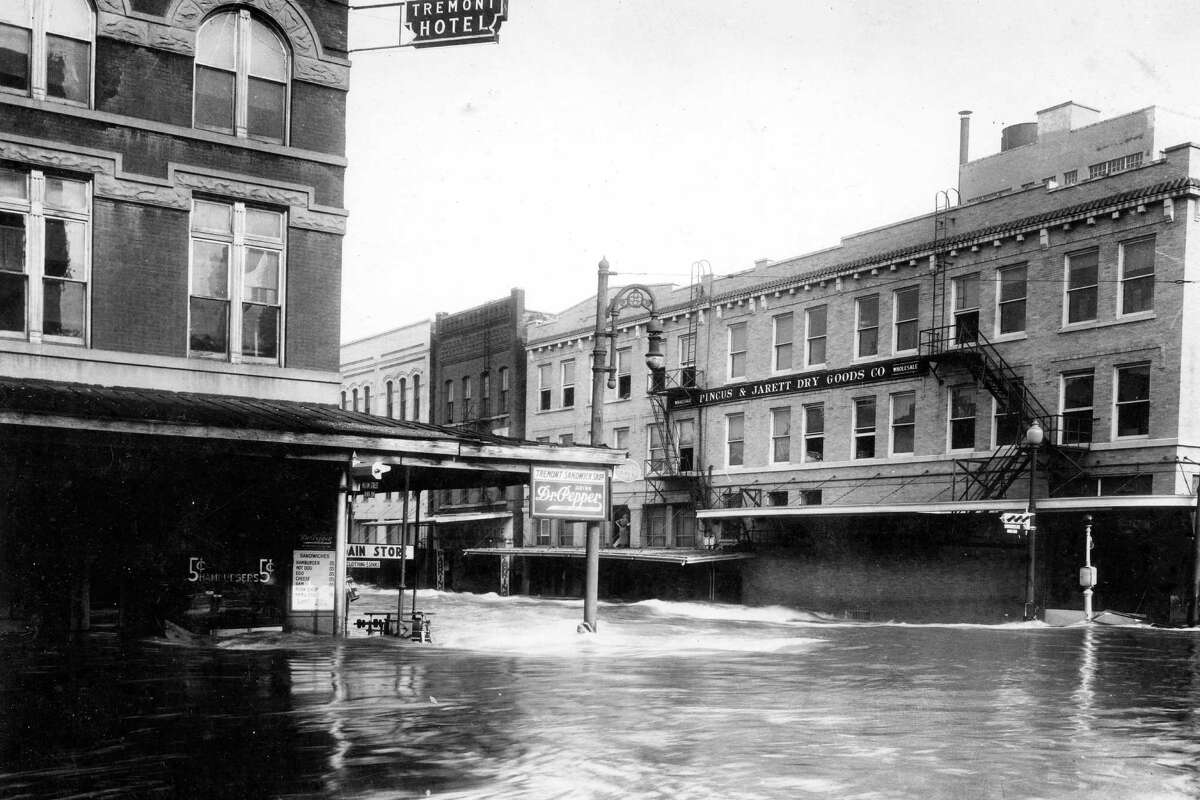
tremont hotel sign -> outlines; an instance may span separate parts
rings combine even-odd
[[[824,390],[855,385],[861,385],[924,375],[927,367],[918,356],[863,364],[840,369],[790,374],[762,380],[729,385],[715,389],[690,391],[687,395],[671,396],[670,405],[672,409],[722,404],[795,393]]]
[[[407,29],[408,36],[402,35],[402,41],[409,40],[407,44],[417,48],[457,44],[498,41],[500,26],[507,18],[508,0],[409,0],[403,4],[404,16],[402,26]]]

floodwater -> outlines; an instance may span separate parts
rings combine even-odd
[[[11,798],[672,798],[1185,798],[1200,797],[1200,632],[1138,628],[1048,628],[1035,622],[998,626],[926,626],[839,622],[787,609],[653,602],[600,606],[600,634],[580,636],[581,602],[420,592],[417,608],[433,613],[432,645],[354,633],[347,641],[301,634],[248,635],[205,648],[97,635],[61,651],[0,644],[0,797]],[[366,589],[352,612],[394,609],[397,593]]]

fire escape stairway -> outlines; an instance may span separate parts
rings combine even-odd
[[[1048,455],[1048,476],[1051,480],[1051,494],[1084,475],[1085,471],[1077,456],[1088,447],[1082,435],[1063,428],[1061,416],[1050,413],[996,349],[975,326],[958,324],[921,331],[919,353],[936,375],[939,367],[960,367],[969,372],[997,401],[997,419],[1008,418],[1011,422],[1009,430],[1019,436],[1036,420],[1045,432],[1044,450]],[[981,462],[956,462],[955,477],[961,472],[967,477],[960,489],[956,479],[956,500],[984,500],[1004,497],[1017,478],[1029,468],[1034,452],[1021,444],[1001,444],[988,458]]]

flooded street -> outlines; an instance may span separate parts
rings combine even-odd
[[[599,636],[578,636],[581,602],[420,593],[417,608],[434,613],[432,645],[365,635],[359,628],[348,641],[288,633],[245,636],[205,648],[96,635],[75,648],[50,653],[7,643],[0,652],[0,796],[7,798],[203,797],[208,798],[692,798],[1180,798],[1200,796],[1200,660],[1195,632],[1123,628],[1051,629],[1036,623],[1001,626],[913,626],[833,622],[792,610],[652,602],[601,606]],[[352,612],[395,609],[397,593],[365,589]]]

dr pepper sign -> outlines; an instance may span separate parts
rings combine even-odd
[[[536,518],[601,521],[607,519],[609,486],[607,469],[599,469],[533,466],[531,472],[532,516]]]

